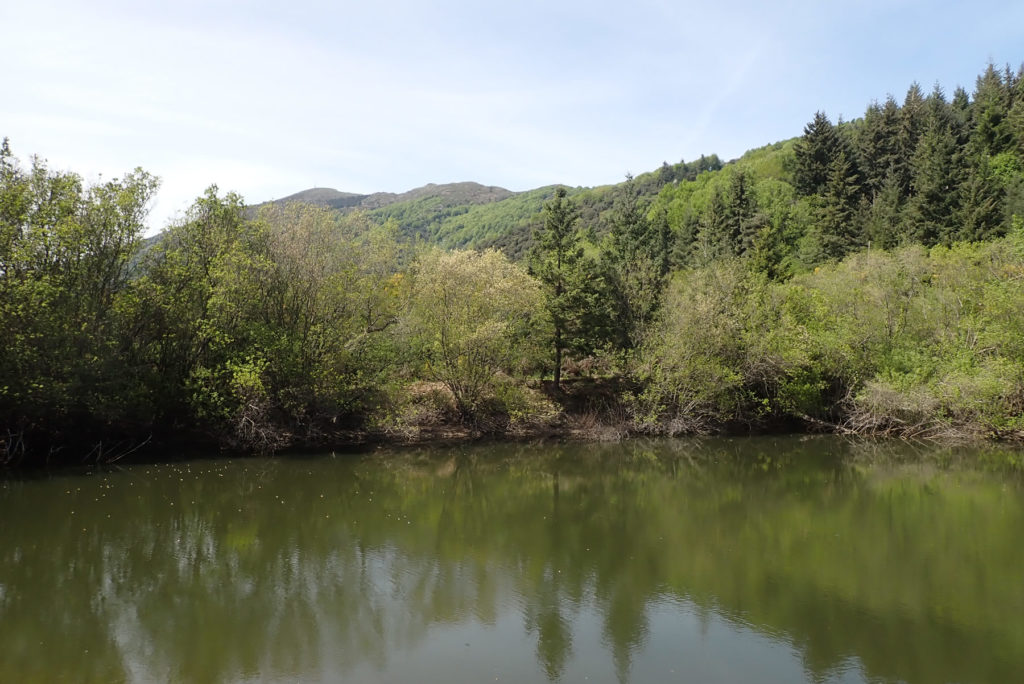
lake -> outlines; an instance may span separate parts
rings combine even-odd
[[[0,480],[0,681],[9,682],[785,682],[905,682],[912,684],[1024,681],[1024,461],[1021,451],[991,447],[938,447],[820,437],[765,437],[734,439],[631,441],[614,444],[482,445],[128,466]]]

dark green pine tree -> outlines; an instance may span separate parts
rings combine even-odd
[[[669,165],[667,161],[664,161],[657,173],[658,186],[664,186],[676,180],[675,172],[675,168]]]
[[[865,220],[865,231],[869,246],[884,249],[890,249],[897,246],[905,233],[902,223],[905,204],[905,198],[895,174],[890,174],[885,179],[878,192],[870,203]]]
[[[795,155],[794,184],[798,192],[803,195],[821,194],[828,181],[829,167],[843,146],[838,133],[826,115],[818,111],[811,122],[805,126],[803,137],[797,142],[794,149]]]
[[[990,62],[985,72],[977,78],[974,99],[974,120],[973,142],[976,154],[996,155],[1011,148],[1014,141],[1013,129],[1010,118],[1012,83],[1006,83],[1001,75]]]
[[[971,166],[964,180],[958,188],[958,206],[953,217],[953,224],[955,230],[946,242],[957,241],[978,241],[991,239],[999,236],[1005,232],[1002,208],[1002,189],[992,174],[987,157],[982,157],[977,163]]]
[[[695,164],[696,172],[693,177],[707,171],[716,171],[721,169],[724,165],[717,154],[713,154],[709,157],[702,154]]]
[[[659,306],[670,262],[670,231],[666,217],[653,221],[649,220],[640,199],[639,189],[631,176],[627,176],[625,187],[613,210],[612,227],[603,256],[610,287],[615,303],[612,329],[618,332],[617,347],[627,350],[636,348]]]
[[[912,192],[913,168],[912,162],[921,136],[926,126],[927,116],[923,92],[917,83],[913,83],[908,90],[900,114],[899,130],[897,138],[898,148],[898,153],[895,158],[895,163],[892,169],[904,197],[909,197]]]
[[[818,224],[822,255],[827,259],[840,259],[862,245],[859,211],[860,188],[856,169],[847,157],[846,152],[841,150],[830,166],[828,180],[821,201]]]
[[[868,198],[873,201],[881,191],[886,180],[899,165],[899,152],[900,108],[891,95],[882,106],[875,103],[869,106],[855,137],[858,165],[863,177],[863,191]]]
[[[955,117],[940,88],[936,86],[926,102],[926,124],[913,158],[912,195],[907,209],[906,226],[908,238],[929,246],[942,242],[948,244],[954,240],[956,231],[953,221],[957,205],[957,189],[963,176],[963,152],[958,145],[955,126]]]
[[[726,236],[727,243],[723,244],[723,252],[731,255],[746,256],[752,248],[756,237],[765,224],[765,218],[760,214],[750,175],[741,169],[733,174],[725,199],[726,215]]]
[[[752,272],[765,274],[771,279],[781,281],[786,279],[792,274],[787,265],[787,259],[789,251],[781,225],[777,223],[763,225],[753,240],[751,247],[747,252],[749,268]]]
[[[972,106],[969,95],[964,88],[958,86],[954,92],[953,97],[950,102],[950,111],[952,115],[954,130],[958,144],[961,148],[965,148],[968,144],[970,139],[972,123]]]
[[[717,258],[724,256],[721,252],[722,236],[727,230],[727,210],[725,204],[724,194],[720,188],[715,188],[709,203],[700,216],[696,240],[692,252],[692,262],[699,266],[705,265]]]
[[[1013,140],[1012,148],[1018,155],[1024,167],[1024,65],[1013,79],[1013,85],[1010,91],[1011,99],[1010,108],[1007,119],[1007,125]]]
[[[678,228],[672,242],[672,250],[670,256],[670,269],[676,269],[692,265],[695,261],[695,250],[701,226],[699,214],[688,206],[684,212]]]
[[[745,175],[741,170],[730,177],[728,186],[722,195],[722,202],[723,216],[720,230],[715,236],[715,252],[718,257],[725,258],[734,257],[739,254],[741,225],[745,214],[749,211],[749,195]]]
[[[544,207],[544,224],[533,233],[534,245],[529,254],[530,271],[540,282],[546,294],[546,308],[553,324],[552,345],[554,368],[553,377],[556,389],[560,386],[563,357],[566,350],[580,345],[580,338],[585,336],[589,311],[593,308],[593,291],[588,289],[584,253],[577,224],[579,213],[573,202],[568,198],[566,188],[558,187],[554,197]]]

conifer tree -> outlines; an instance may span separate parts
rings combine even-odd
[[[977,154],[996,155],[1010,148],[1014,137],[1010,119],[1010,84],[1005,83],[1003,77],[990,62],[985,72],[977,78],[974,99],[974,125],[973,140]]]
[[[897,137],[897,153],[894,166],[892,171],[896,176],[900,189],[904,196],[909,196],[912,192],[913,169],[911,161],[914,156],[926,123],[925,99],[919,85],[915,82],[909,88],[900,111],[900,119]]]
[[[858,165],[863,175],[865,194],[872,200],[877,196],[886,180],[898,164],[897,158],[899,153],[898,141],[900,110],[894,99],[890,96],[882,107],[874,102],[867,110],[861,126],[857,132],[856,143]]]
[[[958,145],[962,148],[968,144],[970,136],[972,121],[972,107],[969,95],[964,88],[958,86],[955,91],[950,103],[950,112],[952,117],[954,130],[957,140]]]
[[[716,187],[711,197],[709,204],[700,217],[697,235],[693,250],[693,260],[696,265],[706,265],[721,255],[721,236],[726,232],[727,212],[723,191]]]
[[[1007,127],[1012,137],[1012,148],[1024,163],[1024,65],[1014,79],[1014,86],[1010,89],[1011,103],[1007,118]]]
[[[954,229],[944,242],[961,241],[980,241],[994,238],[1002,234],[1003,218],[1001,209],[1002,194],[998,185],[992,175],[987,157],[982,157],[977,164],[972,165],[958,189],[958,206],[953,217],[952,225]]]
[[[856,170],[844,151],[840,150],[839,154],[829,167],[829,176],[822,198],[821,208],[819,212],[819,224],[821,247],[824,258],[839,259],[860,246],[861,238],[858,211],[860,189]]]
[[[794,183],[798,192],[804,195],[820,194],[828,182],[829,168],[842,146],[838,132],[823,112],[819,111],[815,115],[813,120],[805,126],[803,138],[798,141],[794,149],[795,155]]]
[[[953,217],[956,208],[957,190],[961,177],[962,155],[957,143],[952,112],[940,88],[936,86],[926,102],[925,128],[919,141],[912,162],[912,185],[913,195],[908,208],[908,237],[929,246],[940,242],[950,243],[954,234]]]
[[[773,280],[784,280],[791,274],[786,265],[787,255],[787,247],[781,226],[777,224],[767,224],[762,226],[754,237],[751,246],[747,252],[750,270],[755,273],[763,273]]]
[[[667,220],[650,221],[641,205],[638,189],[631,176],[627,176],[625,191],[616,204],[607,248],[604,252],[605,263],[616,304],[613,329],[618,332],[618,345],[625,350],[635,348],[658,307],[669,265],[670,233]]]
[[[566,350],[585,350],[599,334],[596,329],[600,328],[601,309],[598,303],[601,284],[594,268],[585,258],[578,227],[579,213],[564,187],[558,187],[554,198],[544,206],[544,226],[534,231],[534,245],[529,256],[530,273],[539,280],[545,293],[545,305],[553,326],[551,343],[554,359],[553,379],[556,388],[560,387],[563,357]]]
[[[902,216],[904,208],[904,197],[897,178],[895,174],[889,174],[885,179],[881,187],[869,206],[865,220],[865,235],[869,245],[875,247],[883,249],[889,249],[896,246],[899,242],[903,232],[902,223]]]
[[[695,210],[687,205],[672,242],[672,249],[670,255],[670,268],[678,268],[690,265],[695,259],[694,253],[701,228],[700,218]]]
[[[759,210],[749,174],[741,169],[733,174],[726,197],[726,242],[722,251],[734,255],[745,256],[752,249],[754,241],[764,224],[764,219]]]

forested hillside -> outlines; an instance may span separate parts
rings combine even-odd
[[[977,80],[973,94],[958,86],[949,97],[938,84],[926,93],[919,84],[911,84],[900,102],[894,96],[869,104],[863,116],[851,122],[831,121],[825,112],[816,112],[801,137],[768,145],[725,165],[714,155],[639,175],[631,185],[642,202],[657,197],[648,207],[650,220],[667,221],[673,235],[673,263],[678,266],[702,264],[723,256],[755,257],[760,269],[781,275],[797,272],[868,246],[884,249],[908,242],[931,245],[992,238],[1005,233],[1011,216],[1024,210],[1020,141],[1024,134],[1024,96],[1020,73],[990,65]],[[532,230],[540,224],[543,204],[553,196],[554,186],[521,193],[462,194],[442,191],[450,186],[428,186],[400,195],[342,196],[322,203],[339,209],[366,208],[374,220],[396,219],[400,232],[448,248],[497,248],[516,259],[526,256]],[[581,209],[581,222],[599,238],[610,230],[610,209],[626,190],[625,184],[567,191]],[[309,200],[301,193],[288,199]]]
[[[404,196],[362,196],[315,188],[288,202],[247,208],[239,196],[210,188],[181,219],[141,250],[147,207],[159,182],[141,169],[91,186],[74,173],[53,171],[39,158],[22,165],[4,139],[0,158],[0,462],[15,464],[118,459],[150,441],[210,445],[250,452],[344,441],[354,434],[393,438],[455,425],[475,434],[694,432],[788,428],[909,435],[1024,437],[1024,72],[988,67],[971,92],[910,87],[902,102],[871,103],[862,118],[846,123],[814,113],[801,137],[757,149],[724,166],[715,156],[664,167],[613,186],[590,189],[551,187],[518,194],[474,184],[427,186]]]
[[[977,81],[973,97],[960,87],[948,98],[937,85],[926,96],[918,84],[911,85],[900,105],[891,95],[882,103],[870,103],[863,117],[851,122],[832,122],[822,111],[815,114],[799,139],[751,152],[724,170],[694,183],[664,189],[652,211],[666,214],[676,238],[676,264],[696,266],[726,255],[753,258],[760,269],[779,276],[804,270],[868,247],[887,249],[907,242],[930,246],[988,239],[1007,233],[1013,215],[1024,211],[1022,148],[1024,144],[1024,85],[1020,72],[1000,71],[990,65]]]
[[[275,201],[278,205],[298,202],[332,208],[343,214],[363,210],[373,222],[382,223],[394,220],[402,237],[448,248],[484,249],[495,248],[516,259],[524,258],[531,243],[532,231],[542,224],[544,203],[552,198],[557,186],[549,186],[516,193],[500,188],[472,183],[430,184],[401,194],[385,193],[362,195],[341,192],[327,188],[312,188]],[[666,185],[694,179],[701,173],[722,168],[723,164],[716,154],[687,163],[665,164],[657,171],[643,174],[634,180],[633,187],[645,197],[652,198]],[[581,218],[597,235],[608,232],[610,211],[625,190],[625,183],[595,188],[567,188],[568,192],[581,207]]]

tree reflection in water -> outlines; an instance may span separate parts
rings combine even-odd
[[[1019,475],[998,450],[908,452],[909,447],[819,439],[762,438],[739,440],[633,442],[616,445],[490,446],[395,452],[340,458],[194,462],[2,483],[0,499],[0,681],[224,681],[351,678],[378,681],[420,671],[426,678],[447,667],[518,667],[519,678],[637,681],[645,673],[688,667],[683,655],[720,637],[733,654],[705,664],[732,678],[770,679],[765,662],[743,662],[752,640],[769,645],[806,681],[841,679],[922,682],[1004,682],[1024,670],[1023,499]],[[673,643],[668,624],[693,624],[692,642]],[[525,670],[516,638],[533,647]]]

